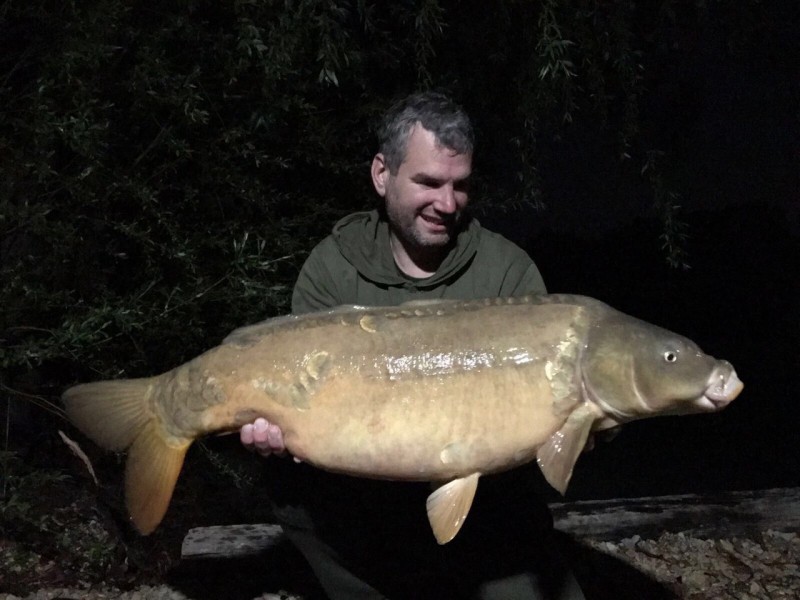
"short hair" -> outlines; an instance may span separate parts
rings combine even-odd
[[[438,144],[459,154],[472,154],[474,146],[474,133],[469,117],[463,109],[444,94],[437,92],[417,92],[395,103],[387,112],[378,130],[379,151],[384,155],[384,159],[390,173],[395,174],[405,158],[407,149],[407,142],[413,128],[418,123],[433,133]]]

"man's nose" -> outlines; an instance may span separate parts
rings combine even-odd
[[[455,197],[455,191],[452,184],[448,183],[441,186],[438,191],[438,196],[434,206],[437,211],[444,214],[450,214],[455,213],[457,209],[457,205]]]

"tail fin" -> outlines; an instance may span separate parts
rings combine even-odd
[[[97,444],[109,450],[118,451],[126,450],[133,442],[153,415],[147,403],[149,393],[157,378],[145,378],[113,381],[106,381],[77,385],[65,391],[62,398],[68,415],[73,424]]]
[[[163,430],[154,419],[146,425],[131,447],[128,455],[125,480],[126,504],[133,523],[139,532],[145,535],[149,534],[158,526],[167,510],[188,448],[193,440],[171,438],[167,438]]]
[[[100,446],[115,451],[129,450],[126,472],[126,503],[135,527],[143,534],[150,534],[161,521],[168,507],[187,449],[193,440],[177,438],[167,433],[161,422],[152,411],[148,401],[150,392],[157,378],[146,378],[92,383],[75,386],[62,395],[68,416],[77,427]]]

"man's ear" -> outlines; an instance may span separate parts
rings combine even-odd
[[[371,167],[371,175],[374,187],[376,191],[381,197],[385,197],[386,191],[386,183],[390,173],[383,154],[378,152],[373,159]]]

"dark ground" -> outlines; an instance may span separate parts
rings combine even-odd
[[[286,598],[312,600],[322,597],[303,558],[285,542],[262,554],[240,558],[180,560],[180,547],[187,529],[203,524],[232,522],[247,501],[235,493],[227,492],[190,472],[177,491],[175,501],[160,529],[147,539],[131,532],[114,497],[114,485],[99,491],[77,468],[67,478],[40,487],[39,501],[25,510],[25,523],[4,521],[0,542],[0,599],[25,598],[29,600],[77,599],[98,600],[238,600]],[[703,540],[680,534],[664,534],[652,541],[635,536],[621,540],[577,540],[562,534],[561,543],[589,600],[627,600],[683,598],[698,600],[795,600],[800,589],[800,538],[795,534],[783,534],[771,531],[745,538]]]

